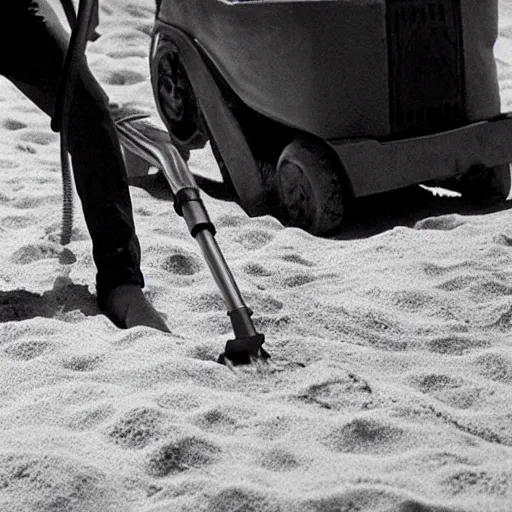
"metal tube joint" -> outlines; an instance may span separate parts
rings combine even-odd
[[[198,232],[206,229],[215,235],[216,231],[214,226],[207,212],[197,189],[192,187],[180,188],[175,195],[174,207],[178,215],[183,216],[188,227],[190,233],[194,239]]]

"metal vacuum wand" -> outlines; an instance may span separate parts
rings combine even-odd
[[[186,163],[171,142],[151,138],[152,126],[141,121],[147,116],[136,115],[117,121],[118,132],[125,151],[129,151],[162,170],[170,186],[174,199],[174,206],[177,213],[184,218],[191,234],[197,242],[225,302],[236,339],[227,341],[225,352],[218,357],[218,362],[225,363],[227,359],[234,364],[247,364],[256,358],[268,359],[270,356],[262,347],[264,335],[256,332],[251,319],[252,312],[244,302],[238,287],[215,238],[215,230],[202,201],[195,180]]]

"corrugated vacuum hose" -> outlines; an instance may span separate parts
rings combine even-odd
[[[91,22],[95,13],[94,8],[97,0],[80,0],[76,20],[74,24],[74,7],[71,0],[61,0],[66,16],[72,27],[70,40],[59,82],[57,91],[54,114],[52,120],[51,127],[53,131],[60,132],[60,154],[62,174],[63,190],[62,222],[61,245],[66,245],[71,241],[73,222],[73,188],[71,172],[71,164],[68,149],[68,136],[69,114],[70,108],[81,67],[86,64],[85,53]]]

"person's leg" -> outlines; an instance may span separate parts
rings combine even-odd
[[[108,99],[89,69],[85,68],[80,75],[71,108],[68,137],[76,187],[83,207],[84,215],[93,243],[93,255],[97,268],[97,290],[100,307],[122,328],[141,323],[164,330],[165,325],[154,310],[146,311],[145,300],[140,290],[144,283],[140,268],[140,246],[135,233],[132,209],[125,168],[116,131],[108,109]],[[6,53],[0,57],[0,71],[47,114],[53,115],[56,91],[68,40],[67,34],[49,4],[44,0],[4,0],[11,8],[0,7],[0,16],[5,16],[5,8],[10,16],[7,32],[11,31],[11,44]]]

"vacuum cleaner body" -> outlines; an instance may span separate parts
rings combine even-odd
[[[508,163],[512,161],[512,117],[500,113],[499,87],[493,49],[497,36],[498,0],[279,0],[234,2],[223,0],[162,0],[155,26],[151,54],[152,83],[157,106],[174,145],[182,152],[199,148],[210,142],[225,181],[232,187],[239,202],[249,215],[273,214],[285,223],[321,235],[339,227],[347,199],[464,175],[477,169],[484,169],[505,198],[511,188]]]

